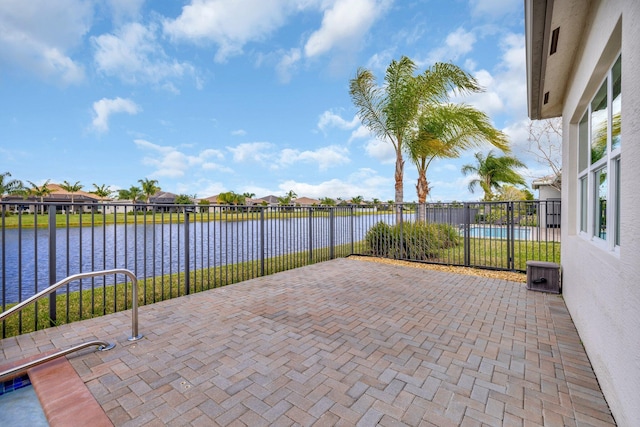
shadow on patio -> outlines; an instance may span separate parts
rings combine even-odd
[[[80,353],[68,359],[114,425],[363,425],[469,425],[614,425],[613,420],[561,296],[527,291],[522,283],[349,259],[338,259],[140,308],[140,331],[145,337],[136,343],[126,341],[131,319],[128,311],[0,341],[0,350],[9,361],[56,348],[64,348],[90,338],[118,341],[116,348],[108,352]]]

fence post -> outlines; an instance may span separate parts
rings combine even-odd
[[[511,202],[507,202],[507,253],[508,261],[507,268],[511,270],[514,269],[514,263],[515,233],[515,227],[514,220],[515,222],[514,209],[514,202],[510,201]]]
[[[355,251],[354,252],[355,228],[355,210],[354,206],[351,206],[351,219],[350,223],[351,227],[351,248],[350,255],[353,255]]]
[[[185,295],[189,295],[190,293],[190,232],[189,228],[190,218],[190,214],[189,216],[190,208],[185,206],[184,213],[185,218],[184,221],[184,248],[185,278]]]
[[[463,231],[464,239],[463,243],[464,245],[464,266],[469,267],[471,263],[470,262],[470,225],[471,221],[470,208],[470,204],[466,202],[464,204],[464,210],[463,221],[464,233]]]
[[[406,259],[407,255],[404,250],[404,234],[403,227],[404,219],[403,217],[404,207],[402,204],[398,204],[399,218],[400,218],[399,227],[400,230],[399,235],[400,236],[399,241],[399,246],[397,250],[395,259]]]
[[[334,234],[335,230],[335,211],[336,207],[331,207],[330,210],[329,236],[330,240],[329,242],[330,248],[330,259],[334,259],[335,254],[335,250],[334,246],[335,242],[335,238]]]
[[[55,284],[57,282],[56,273],[56,217],[57,205],[49,205],[48,210],[48,218],[49,246],[48,250],[49,262],[49,285]],[[56,300],[56,291],[49,294],[49,310],[50,326],[54,327],[57,318],[56,311],[57,313]]]
[[[313,218],[314,208],[310,207],[308,211],[309,212],[308,233],[308,263],[309,265],[313,263]]]
[[[270,208],[265,206],[260,210],[260,238],[259,242],[260,252],[259,257],[260,255],[260,276],[264,276],[265,274],[265,217],[264,219],[265,210]]]

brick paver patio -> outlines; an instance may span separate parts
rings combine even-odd
[[[0,341],[0,353],[10,360],[57,348],[64,348],[91,338],[117,341],[117,348],[107,352],[84,352],[68,357],[72,365],[114,425],[291,426],[295,425],[418,426],[598,426],[615,425],[561,296],[527,291],[524,284],[492,279],[348,259],[330,261],[140,308],[140,331],[145,338],[137,342],[127,342],[131,323],[130,311]]]

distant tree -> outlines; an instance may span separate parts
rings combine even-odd
[[[361,196],[356,196],[352,198],[351,201],[352,204],[359,205],[363,202],[364,198]]]
[[[355,78],[350,81],[350,95],[363,125],[377,137],[392,144],[396,154],[395,171],[395,203],[403,203],[403,173],[404,163],[403,154],[405,139],[412,130],[416,128],[419,115],[428,108],[446,101],[454,90],[458,93],[480,92],[481,88],[472,76],[453,64],[447,63],[437,63],[420,75],[414,76],[417,66],[409,57],[403,56],[399,61],[393,60],[387,68],[384,85],[378,86],[373,72],[362,67],[358,70]]]
[[[293,200],[297,197],[297,194],[292,190],[290,190],[285,196],[276,198],[278,199],[279,206],[280,205],[291,205]]]
[[[499,189],[502,183],[526,186],[526,180],[513,168],[526,168],[526,165],[516,158],[511,156],[495,156],[491,150],[485,157],[482,153],[475,153],[476,165],[467,164],[462,167],[462,172],[465,176],[471,174],[478,176],[469,183],[469,190],[473,193],[476,186],[478,183],[484,192],[484,201],[490,201],[494,199],[493,189]]]
[[[243,195],[245,198],[246,199],[251,199],[255,197],[255,193],[248,192],[244,192],[246,193],[243,193]]]
[[[97,184],[93,183],[94,190],[89,193],[92,193],[101,198],[108,198],[113,192],[109,187],[108,185],[104,184],[103,184],[99,186]]]
[[[320,199],[321,205],[326,206],[335,206],[336,203],[334,199],[327,197],[323,197],[325,198]]]
[[[72,184],[65,180],[60,186],[62,189],[70,193],[71,195],[71,202],[73,205],[74,201],[74,195],[84,187],[80,183],[80,181],[77,181],[73,184]]]
[[[244,205],[246,202],[245,197],[232,191],[220,193],[217,198],[219,204],[232,205]]]
[[[15,179],[6,179],[12,176],[8,171],[4,173],[0,174],[0,201],[6,196],[20,193],[24,192],[25,189],[22,181]]]
[[[531,192],[526,189],[521,189],[516,187],[512,185],[502,185],[497,191],[496,200],[503,201],[520,201],[531,200],[533,196]]]
[[[135,203],[143,196],[143,192],[140,188],[135,186],[131,186],[128,190],[124,189],[118,190],[118,199],[123,200],[129,200]]]
[[[182,204],[186,205],[193,204],[193,202],[192,198],[188,195],[184,194],[181,194],[177,196],[174,201],[175,204]]]
[[[528,130],[529,134],[529,152],[535,156],[537,162],[550,168],[552,172],[558,179],[552,180],[551,186],[560,191],[561,187],[562,155],[562,118],[553,118],[553,119],[530,121]],[[604,149],[606,149],[606,136],[605,139]]]
[[[150,202],[150,198],[159,192],[161,188],[157,186],[158,182],[157,180],[151,180],[147,178],[138,180],[141,185],[141,191],[145,197],[145,201],[147,204]]]
[[[47,180],[43,185],[39,186],[34,183],[30,181],[27,181],[31,187],[28,191],[28,194],[32,195],[38,198],[42,204],[44,200],[44,197],[49,195],[53,192],[48,186],[50,180]],[[44,213],[44,207],[45,206],[41,205],[41,213]]]

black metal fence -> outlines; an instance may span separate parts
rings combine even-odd
[[[560,202],[513,202],[406,205],[350,205],[337,207],[141,205],[137,204],[59,205],[29,202],[29,206],[0,201],[0,307],[3,311],[61,279],[82,272],[119,268],[130,269],[138,278],[140,304],[148,304],[334,258],[357,254],[472,267],[524,271],[528,259],[560,262]],[[2,324],[2,338],[49,326],[127,309],[131,306],[131,284],[118,277],[100,277],[69,284],[66,288]]]

